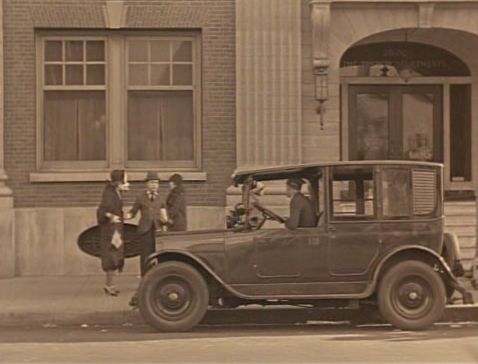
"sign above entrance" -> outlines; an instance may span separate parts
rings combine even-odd
[[[434,77],[470,76],[470,71],[466,64],[460,59],[451,53],[443,49],[433,46],[425,44],[410,42],[381,42],[354,46],[347,50],[343,56],[340,65],[346,76],[354,76],[391,77],[398,76],[405,72],[409,73],[416,77],[424,76],[425,77],[436,76]]]

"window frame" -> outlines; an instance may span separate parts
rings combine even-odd
[[[151,168],[166,169],[171,168],[171,164],[174,164],[176,170],[200,170],[202,158],[201,153],[201,130],[202,128],[200,115],[202,114],[201,107],[201,71],[202,67],[201,63],[201,51],[202,45],[200,41],[200,34],[196,34],[188,32],[178,33],[165,32],[163,36],[147,36],[134,33],[126,34],[123,39],[122,51],[124,55],[125,71],[123,105],[124,126],[123,129],[125,131],[124,140],[124,155],[123,153],[124,166],[129,169],[142,169]],[[193,160],[189,161],[176,160],[160,161],[144,161],[128,160],[128,142],[127,138],[128,126],[128,95],[129,91],[192,91],[193,125]],[[190,40],[192,43],[192,85],[153,85],[141,86],[128,84],[129,76],[129,58],[128,39],[152,41],[159,40],[166,40],[170,41],[179,40]],[[170,79],[173,80],[173,67],[171,67],[170,74]],[[170,65],[173,65],[170,59]]]
[[[36,113],[37,125],[36,140],[36,160],[37,170],[99,170],[108,168],[108,162],[110,159],[110,136],[109,132],[110,126],[109,119],[109,92],[108,88],[109,78],[109,54],[107,37],[102,34],[94,35],[90,34],[86,35],[67,33],[60,35],[53,35],[49,32],[44,34],[40,33],[36,34],[36,64],[37,84],[36,103],[37,101]],[[106,152],[104,161],[46,161],[44,157],[45,137],[44,133],[45,129],[44,114],[45,91],[104,91],[105,95],[105,118],[106,116],[105,144]],[[94,40],[100,40],[104,41],[105,49],[105,81],[104,85],[44,85],[45,75],[45,41],[58,40],[63,42],[79,40],[83,41]],[[86,59],[82,62],[86,66]],[[61,64],[66,64],[65,59]]]
[[[149,169],[157,169],[161,172],[167,173],[178,172],[191,174],[191,180],[205,180],[202,168],[202,46],[201,32],[196,30],[186,31],[181,30],[167,31],[136,30],[132,31],[83,31],[63,30],[54,32],[49,30],[38,30],[35,34],[36,58],[36,171],[29,177],[33,181],[42,181],[58,180],[58,178],[47,174],[65,174],[70,181],[73,174],[78,173],[78,180],[85,180],[78,172],[103,174],[113,168],[125,168],[134,173],[139,173]],[[192,60],[193,84],[189,86],[160,86],[163,91],[183,89],[191,90],[193,95],[193,159],[187,162],[163,161],[142,161],[135,163],[127,162],[127,117],[128,83],[127,38],[162,39],[188,39],[192,41]],[[103,40],[105,44],[105,85],[95,85],[47,86],[48,90],[105,90],[106,120],[106,161],[44,161],[44,122],[43,118],[44,106],[44,43],[48,40]],[[112,62],[119,54],[121,60]],[[40,176],[45,173],[45,177]]]

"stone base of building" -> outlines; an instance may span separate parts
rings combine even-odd
[[[15,238],[10,246],[4,247],[0,256],[0,267],[5,271],[4,276],[13,276],[13,268],[16,276],[78,275],[93,275],[102,273],[99,259],[83,253],[78,247],[77,240],[81,232],[88,228],[96,225],[96,207],[90,207],[82,208],[20,208],[12,210],[11,222],[14,218],[14,226]],[[188,230],[219,228],[225,228],[224,207],[188,206]],[[139,263],[138,258],[126,259],[125,273],[134,274],[139,273]],[[3,228],[7,220],[1,211],[0,224],[0,233],[3,233]],[[12,266],[8,269],[4,269],[8,264]],[[137,223],[137,218],[131,223]],[[9,252],[9,248],[13,253]]]
[[[13,196],[0,196],[0,272],[0,278],[14,277],[15,273],[15,247],[14,224]]]

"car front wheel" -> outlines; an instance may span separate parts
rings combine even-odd
[[[187,331],[199,323],[202,319],[207,311],[209,296],[207,284],[201,274],[193,267],[185,263],[176,261],[171,261],[160,263],[152,268],[142,279],[139,290],[139,309],[144,320],[149,324],[159,330],[164,331]]]
[[[388,270],[380,282],[378,290],[378,303],[380,311],[383,317],[395,327],[406,330],[420,330],[428,327],[441,318],[445,307],[446,297],[446,292],[444,284],[438,273],[429,265],[420,261],[404,261],[397,264]]]

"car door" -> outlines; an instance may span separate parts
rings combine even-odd
[[[306,292],[310,288],[302,287],[299,291],[297,283],[313,282],[317,281],[319,276],[325,277],[327,272],[325,261],[326,255],[327,237],[324,226],[314,228],[301,228],[294,230],[289,230],[283,227],[270,229],[234,231],[226,232],[226,282],[243,294],[254,296],[290,295]]]
[[[331,167],[329,185],[330,194],[328,232],[328,263],[330,280],[335,282],[346,281],[365,281],[373,263],[379,254],[381,242],[381,228],[377,218],[377,198],[374,177],[374,168],[367,166],[352,167],[348,166]]]
[[[283,227],[279,228],[237,232],[227,232],[226,237],[226,260],[227,282],[234,289],[244,295],[266,297],[287,297],[321,293],[316,282],[326,280],[327,273],[326,256],[327,236],[324,226],[314,228],[301,228],[294,230],[289,230]]]
[[[318,264],[319,257],[318,250],[320,243],[319,233],[317,228],[301,228],[294,230],[289,230],[285,228],[278,228],[276,229],[266,229],[258,232],[254,238],[255,257],[254,262],[254,266],[256,274],[259,279],[279,278],[295,278],[302,282],[305,278],[304,273],[310,274]]]

